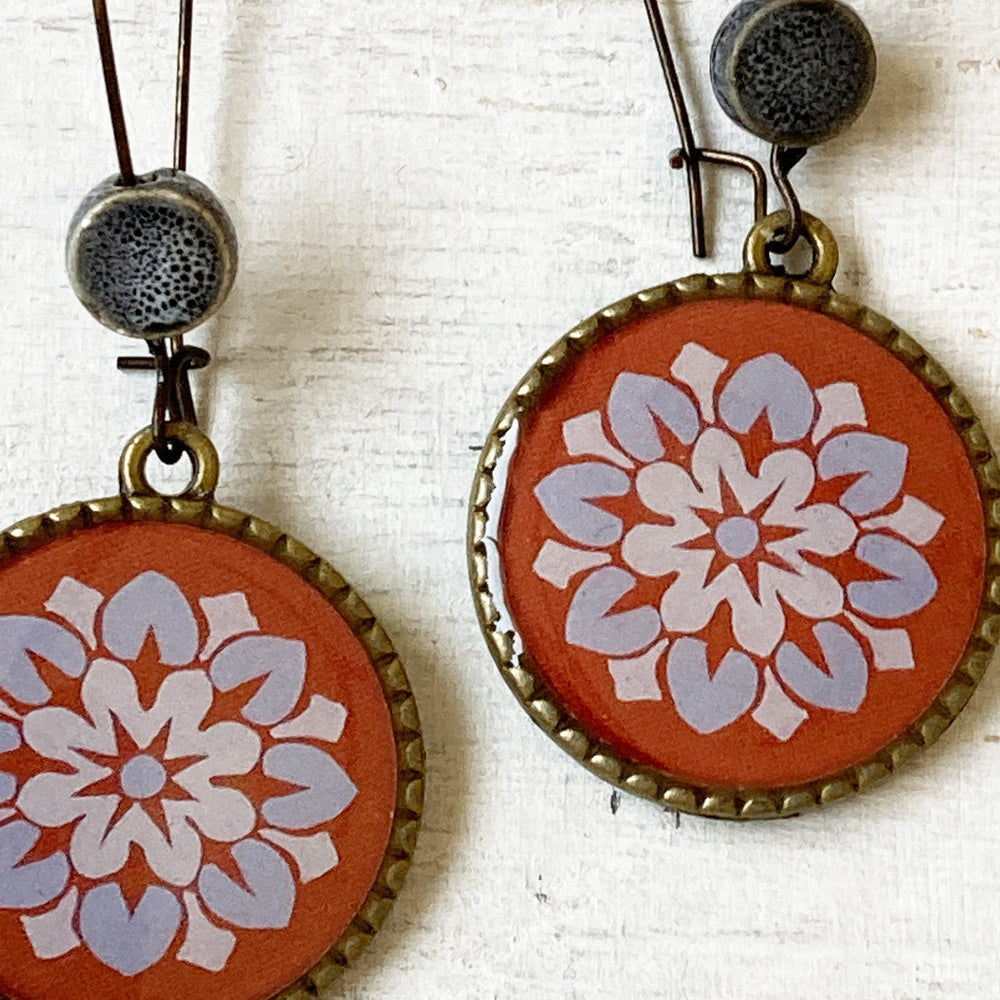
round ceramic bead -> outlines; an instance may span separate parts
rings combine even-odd
[[[711,80],[716,97],[728,115],[748,131],[772,143],[788,147],[813,145],[830,139],[848,127],[863,110],[871,94],[876,74],[876,58],[870,34],[854,10],[836,0],[744,0],[729,14],[716,35],[711,54]]]
[[[210,188],[182,172],[165,169],[140,177],[134,186],[121,186],[118,176],[105,180],[88,194],[74,216],[67,241],[67,267],[73,289],[83,304],[102,324],[124,335],[152,339],[180,334],[203,322],[222,304],[233,284],[237,263],[237,240],[229,216]]]

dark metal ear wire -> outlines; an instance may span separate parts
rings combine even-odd
[[[803,147],[788,147],[773,145],[771,156],[771,169],[775,184],[783,200],[791,221],[789,226],[781,231],[768,245],[768,251],[777,254],[786,254],[794,247],[804,232],[803,213],[799,199],[789,178],[789,173],[803,158],[808,150]]]
[[[207,351],[184,344],[183,336],[178,335],[171,338],[149,341],[150,357],[118,357],[117,368],[123,371],[156,371],[157,385],[154,403],[152,425],[156,454],[164,464],[176,464],[185,451],[176,441],[167,438],[165,431],[167,422],[179,421],[198,426],[188,372],[206,367],[212,359]],[[122,186],[133,186],[138,182],[133,166],[117,72],[106,0],[92,0]],[[186,171],[190,102],[191,53],[194,0],[180,0],[173,161],[174,171]]]
[[[191,54],[194,0],[181,0],[177,66],[177,78],[175,108],[174,170],[186,171],[188,131],[190,100]]]
[[[121,184],[131,187],[136,183],[117,71],[108,10],[106,0],[93,0],[93,7],[105,83],[121,177]],[[194,0],[180,0],[180,8],[175,107],[174,170],[186,170],[190,96],[191,50]]]
[[[669,93],[681,140],[681,147],[671,153],[671,166],[677,169],[686,168],[690,203],[693,254],[700,259],[707,256],[703,186],[700,167],[702,163],[740,168],[751,176],[754,186],[754,209],[755,221],[760,221],[767,213],[767,177],[764,168],[753,158],[736,153],[705,148],[697,145],[678,73],[659,6],[658,0],[644,0],[651,29]]]
[[[156,370],[157,380],[151,425],[156,454],[164,464],[173,465],[179,460],[186,450],[176,441],[166,436],[166,425],[171,422],[181,422],[197,426],[197,417],[190,385],[189,372],[205,368],[211,362],[211,356],[206,350],[191,345],[177,344],[182,338],[177,337],[167,340],[149,341],[150,357],[119,357],[117,367],[121,371]]]
[[[132,186],[137,182],[133,167],[117,72],[110,26],[110,21],[105,0],[93,0],[93,7],[98,36],[103,71],[122,184],[126,186]]]

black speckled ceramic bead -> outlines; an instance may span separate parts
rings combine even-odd
[[[744,0],[729,14],[716,35],[711,54],[711,78],[716,97],[728,115],[748,131],[772,143],[784,146],[810,146],[830,139],[850,125],[863,110],[871,94],[876,74],[876,57],[870,34],[854,10],[836,0]]]
[[[221,203],[205,185],[182,172],[166,169],[140,177],[134,186],[121,186],[118,176],[105,180],[88,194],[74,216],[67,239],[67,266],[72,287],[84,306],[104,325],[124,335],[152,339],[180,334],[202,322],[222,304],[232,285],[237,267],[237,241],[231,221]]]

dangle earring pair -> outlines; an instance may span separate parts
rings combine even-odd
[[[154,419],[128,441],[121,458],[119,491],[109,498],[69,504],[15,525],[0,536],[0,991],[4,996],[70,1000],[84,984],[108,1000],[191,995],[255,999],[312,996],[358,955],[383,922],[409,867],[422,809],[423,748],[415,703],[399,656],[372,612],[333,567],[293,538],[258,518],[215,502],[219,456],[196,420],[188,372],[209,363],[207,352],[183,343],[183,335],[219,308],[236,276],[237,243],[229,218],[213,192],[185,172],[193,0],[181,0],[174,165],[140,177],[132,167],[105,0],[93,1],[120,171],[88,194],[71,224],[66,259],[74,291],[104,326],[148,343],[149,359],[123,359],[119,366],[156,371]],[[164,495],[150,485],[145,466],[154,457],[167,464],[190,458],[194,475],[179,495]]]
[[[733,820],[789,816],[871,787],[936,739],[965,705],[988,665],[1000,624],[1000,583],[994,555],[1000,531],[1000,469],[974,411],[943,369],[895,324],[834,291],[838,245],[824,223],[802,211],[788,174],[810,148],[841,131],[861,112],[873,88],[876,58],[868,32],[853,10],[836,0],[744,0],[727,16],[712,45],[710,81],[726,114],[773,147],[770,168],[786,207],[766,216],[767,174],[754,159],[697,146],[657,1],[645,4],[683,140],[671,163],[688,174],[694,253],[706,256],[701,171],[707,163],[740,167],[754,178],[756,215],[739,274],[689,276],[627,297],[579,324],[540,358],[506,401],[482,449],[468,524],[470,572],[479,622],[502,675],[534,721],[572,756],[602,778],[672,809]],[[812,253],[804,274],[789,274],[780,260],[802,240]]]

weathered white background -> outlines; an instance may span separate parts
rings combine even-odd
[[[197,338],[217,359],[198,381],[203,417],[225,460],[221,498],[277,522],[331,559],[369,599],[402,650],[421,704],[430,759],[426,821],[410,883],[370,954],[340,985],[344,998],[636,998],[858,1000],[974,1000],[1000,997],[1000,672],[989,676],[959,723],[915,766],[870,796],[803,819],[747,827],[673,816],[626,797],[612,815],[609,789],[574,764],[533,727],[504,686],[480,640],[467,590],[463,535],[475,450],[509,388],[542,350],[578,320],[629,292],[691,272],[684,183],[666,164],[676,137],[640,0],[438,0],[429,3],[205,0],[198,5],[190,167],[230,205],[242,239],[242,274],[224,311]],[[896,319],[952,371],[1000,441],[1000,166],[1000,6],[993,0],[856,0],[880,50],[880,80],[866,116],[848,135],[811,155],[796,176],[806,205],[839,234],[843,264],[837,287]],[[70,294],[60,258],[65,227],[81,195],[115,167],[94,34],[86,0],[4,4],[0,16],[0,435],[0,508],[7,523],[65,501],[113,493],[119,447],[148,417],[152,377],[115,373],[114,356],[128,344],[94,324]],[[112,7],[137,168],[149,170],[169,161],[175,3],[119,0]],[[706,50],[730,0],[679,0],[667,6],[706,143],[763,152],[724,119],[705,87]],[[735,270],[750,211],[745,180],[715,176],[714,270]]]

